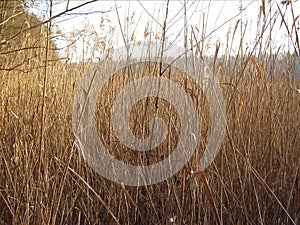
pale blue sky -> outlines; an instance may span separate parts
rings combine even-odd
[[[129,40],[140,41],[161,36],[166,4],[164,1],[102,1],[90,4],[78,10],[71,13],[71,15],[61,17],[54,21],[55,27],[61,30],[64,36],[71,40],[79,39],[76,43],[77,53],[73,55],[79,57],[85,45],[87,55],[90,55],[89,50],[94,44],[94,40],[102,41],[102,45],[94,47],[99,48],[105,44],[107,46],[111,45],[115,48],[124,45],[123,36]],[[193,27],[195,33],[199,32],[196,37],[200,39],[203,31],[202,25],[204,20],[206,25],[204,33],[208,36],[204,39],[206,54],[213,54],[216,43],[221,42],[221,52],[224,52],[228,35],[233,44],[233,50],[230,54],[235,54],[238,48],[239,41],[241,30],[241,22],[235,37],[232,41],[232,34],[238,20],[242,20],[242,28],[247,30],[244,40],[244,48],[253,48],[258,33],[261,28],[263,18],[259,19],[259,8],[261,5],[261,1],[219,1],[187,1],[187,24],[189,33],[188,37],[191,38],[191,27]],[[183,1],[179,1],[171,0],[169,4],[169,11],[166,36],[170,42],[182,46],[184,42],[183,35],[184,20]],[[280,47],[287,52],[291,45],[284,26],[280,27],[280,22],[279,18],[273,29],[272,45],[275,51]],[[279,3],[282,1],[273,1],[272,12],[277,11],[277,2],[284,13],[286,9],[286,20],[290,30],[292,26],[292,19],[289,5],[287,9]],[[66,2],[62,2],[54,7],[53,15],[65,10],[66,6]],[[300,1],[293,2],[295,17],[300,16]],[[85,1],[70,1],[69,9],[70,8],[83,3]],[[57,42],[60,46],[65,46],[66,42],[62,39]],[[145,39],[144,35],[146,29],[150,34]],[[103,14],[94,11],[110,11],[110,12]],[[118,21],[116,6],[118,11],[120,21]],[[88,12],[96,12],[89,15]],[[123,35],[121,31],[120,23],[123,31]],[[265,12],[268,13],[268,7]],[[267,33],[265,38],[268,38]]]

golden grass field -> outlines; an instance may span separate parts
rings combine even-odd
[[[0,69],[0,224],[172,224],[299,224],[300,194],[299,172],[300,164],[300,94],[296,89],[300,85],[292,78],[296,57],[291,55],[290,60],[275,68],[275,59],[278,55],[270,56],[262,50],[257,58],[248,53],[223,58],[216,69],[213,61],[208,65],[217,75],[225,99],[227,124],[225,137],[217,157],[204,173],[197,171],[197,166],[207,140],[210,128],[209,112],[205,98],[197,88],[191,88],[199,94],[193,101],[199,109],[199,114],[203,120],[201,126],[201,144],[190,162],[174,176],[163,182],[149,186],[133,187],[112,182],[98,175],[84,160],[74,143],[75,139],[72,129],[72,110],[75,91],[81,79],[92,64],[90,61],[73,64],[64,60],[59,60],[55,51],[50,50],[47,36],[38,43],[46,48],[35,48],[5,53],[5,67],[10,69]],[[126,74],[125,70],[115,74],[121,77],[112,80],[103,92],[102,104],[100,99],[95,115],[100,136],[115,157],[128,163],[136,164],[151,163],[165,156],[176,143],[179,123],[173,108],[161,99],[158,105],[158,111],[167,122],[169,130],[169,142],[164,143],[148,155],[130,153],[129,149],[117,143],[110,143],[110,122],[107,116],[111,98],[131,79],[129,73],[128,80],[121,78]],[[149,131],[144,122],[153,116],[154,99],[148,98],[135,108],[130,126],[138,136],[148,135]],[[186,75],[173,69],[171,75],[166,72],[165,77],[171,76],[185,87],[189,84],[193,87],[192,81],[186,80]],[[36,42],[27,35],[23,42],[33,46]],[[108,60],[100,63],[109,66],[112,61]],[[149,65],[139,69],[149,71]]]

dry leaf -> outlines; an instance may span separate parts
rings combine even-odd
[[[255,66],[255,67],[260,78],[261,80],[263,75],[263,74],[262,70],[257,61],[256,58],[252,57],[251,62],[252,60],[252,62]]]

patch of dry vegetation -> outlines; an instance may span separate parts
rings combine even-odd
[[[270,61],[267,54],[263,53],[256,59],[249,53],[235,58],[230,56],[223,58],[218,68],[219,78],[227,108],[227,126],[226,135],[219,154],[211,166],[205,171],[208,187],[203,182],[202,174],[197,172],[197,165],[206,142],[210,125],[208,119],[209,113],[206,102],[202,95],[193,101],[198,102],[199,112],[203,118],[201,145],[192,160],[176,175],[161,183],[144,187],[130,187],[108,181],[94,172],[86,163],[75,147],[72,129],[72,104],[76,87],[81,77],[90,65],[89,63],[72,64],[54,60],[57,55],[49,52],[45,67],[46,48],[39,48],[38,55],[45,60],[34,59],[22,64],[18,69],[0,70],[0,224],[217,224],[284,224],[299,223],[300,193],[299,179],[300,137],[300,95],[294,88],[297,84],[290,78],[292,70],[284,69],[292,66],[292,60],[278,69],[271,70],[274,61]],[[166,118],[170,126],[170,142],[166,143],[147,156],[124,154],[125,149],[114,143],[107,143],[115,155],[128,162],[138,164],[155,162],[157,156],[164,157],[175,142],[178,123],[172,107],[162,100],[158,105],[158,112],[166,112],[171,116]],[[106,97],[96,112],[99,132],[103,140],[110,140],[109,135],[105,128],[110,129],[109,121],[102,118],[107,114],[106,107],[110,102],[105,100],[113,97],[126,82],[115,78],[105,90]],[[135,108],[131,126],[137,128],[136,134],[142,136],[148,132],[144,122],[150,118],[154,102],[150,97]],[[170,75],[185,87],[193,86],[191,82],[185,79],[186,75],[174,69]],[[6,61],[15,62],[16,58],[8,53]],[[110,61],[104,61],[105,65],[109,65]],[[140,70],[149,71],[147,67]],[[207,188],[212,192],[210,197]],[[145,129],[142,133],[139,128]],[[193,87],[192,91],[197,92]]]
[[[217,219],[210,205],[199,174],[191,174],[190,171],[195,169],[201,150],[188,166],[167,181],[147,187],[124,187],[104,179],[95,173],[86,164],[73,145],[74,137],[72,133],[71,114],[74,89],[83,71],[79,65],[71,70],[70,65],[57,62],[48,66],[48,79],[46,91],[44,124],[41,129],[41,119],[43,88],[39,78],[43,72],[38,69],[26,74],[17,71],[1,72],[1,190],[0,206],[1,210],[1,220],[3,224],[90,224],[112,224],[116,222],[111,214],[122,224],[167,224],[170,218],[174,218],[182,224],[214,223]],[[224,223],[261,223],[274,224],[279,220],[289,222],[288,214],[294,219],[298,217],[299,199],[299,120],[299,94],[282,78],[267,80],[260,79],[250,65],[244,72],[242,81],[236,86],[230,85],[226,81],[222,84],[227,106],[227,116],[228,124],[227,133],[220,152],[214,163],[206,172],[220,221]],[[233,76],[241,77],[240,68],[235,69]],[[138,118],[144,116],[140,110],[136,110]],[[45,137],[41,147],[41,130]],[[202,127],[209,127],[207,119]],[[141,126],[135,119],[134,126]],[[119,153],[124,149],[118,147]]]

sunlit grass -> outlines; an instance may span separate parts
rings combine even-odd
[[[205,98],[200,94],[194,103],[198,103],[199,113],[203,120],[201,126],[201,142],[198,150],[190,162],[174,176],[163,182],[154,185],[142,187],[132,187],[112,182],[95,173],[86,163],[74,144],[75,139],[72,129],[72,111],[74,94],[81,78],[93,63],[89,61],[74,64],[64,60],[57,60],[57,54],[53,51],[46,52],[46,48],[39,48],[6,55],[5,67],[9,68],[19,61],[23,63],[15,69],[0,70],[0,224],[173,224],[290,224],[299,222],[299,158],[300,96],[298,91],[299,85],[293,79],[296,56],[291,55],[289,60],[276,67],[276,59],[278,55],[270,56],[263,48],[255,58],[250,52],[235,57],[228,54],[216,63],[217,56],[208,65],[217,74],[226,104],[227,116],[227,124],[226,135],[217,158],[204,174],[199,172],[197,166],[209,134],[209,112]],[[146,164],[165,156],[174,144],[174,136],[170,135],[170,141],[161,146],[157,151],[144,157],[127,152],[119,144],[108,143],[112,153],[124,161],[139,164]],[[99,125],[98,131],[103,140],[111,140],[105,127],[110,128],[109,120],[104,119],[109,101],[125,82],[121,79],[113,81],[107,88],[104,99],[95,114]],[[136,134],[141,136],[148,133],[141,120],[145,117],[145,112],[153,110],[153,99],[149,99],[135,108],[131,126],[137,129]],[[172,134],[178,132],[177,121],[172,108],[165,102],[160,102],[159,106],[161,111],[166,107],[170,116],[169,121]],[[188,86],[185,74],[173,69],[175,79]],[[112,61],[108,59],[100,62],[108,67]],[[41,37],[40,44],[46,46],[45,40]],[[140,71],[149,71],[146,66]],[[125,75],[125,71],[119,71],[120,75]],[[24,41],[31,40],[29,35]],[[46,87],[43,86],[46,75]],[[142,133],[138,128],[145,128]]]

